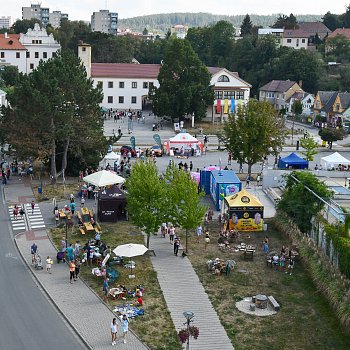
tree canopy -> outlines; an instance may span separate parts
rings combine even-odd
[[[318,145],[314,138],[307,134],[306,137],[300,140],[300,144],[303,149],[304,147],[304,151],[300,152],[306,157],[304,158],[308,161],[313,161],[314,159],[314,155],[316,155],[318,153],[316,149],[318,148]]]
[[[311,191],[312,191],[317,195],[325,200],[329,199],[333,196],[331,192],[324,183],[319,181],[316,176],[308,172],[293,172],[286,177],[286,185],[277,207],[287,213],[296,223],[302,232],[307,233],[311,228],[311,219],[323,209],[324,203],[315,196]]]
[[[242,23],[241,26],[241,35],[242,37],[253,34],[252,33],[253,25],[249,15],[247,14],[244,18]]]
[[[333,142],[338,140],[342,140],[346,134],[344,130],[341,128],[321,128],[319,131],[319,135],[323,141],[325,141],[329,143],[330,149],[332,148],[332,144]]]
[[[193,50],[189,42],[186,40],[170,38],[167,43],[165,50],[164,60],[158,78],[160,87],[151,89],[149,95],[152,102],[153,111],[159,116],[169,116],[173,119],[178,118],[182,118],[186,115],[194,114],[195,119],[199,120],[205,116],[207,107],[214,102],[214,94],[210,84],[211,76],[206,67],[199,59]]]
[[[283,15],[279,15],[272,27],[275,28],[281,28],[292,29],[297,27],[297,20],[295,16],[291,13],[289,16]]]
[[[231,114],[225,123],[223,128],[223,132],[220,137],[226,148],[232,154],[232,158],[242,164],[248,164],[248,174],[251,175],[252,165],[262,161],[264,157],[270,154],[277,155],[282,148],[286,134],[284,127],[284,121],[278,114],[271,104],[265,101],[259,101],[252,99],[245,105],[238,107],[235,115]]]
[[[103,126],[99,104],[102,100],[102,94],[101,90],[93,88],[92,81],[87,78],[85,69],[76,55],[71,52],[62,52],[56,57],[40,63],[37,69],[28,75],[20,74],[13,91],[8,96],[9,106],[2,109],[1,127],[4,128],[7,140],[15,149],[19,159],[26,159],[27,157],[38,158],[44,161],[49,161],[51,165],[51,174],[53,181],[66,170],[67,166],[68,153],[74,154],[75,160],[80,159],[84,163],[84,152],[96,155],[94,165],[96,166],[106,146],[106,141],[103,135]],[[57,171],[56,161],[61,161],[60,172]],[[20,134],[18,128],[19,124],[21,127]]]

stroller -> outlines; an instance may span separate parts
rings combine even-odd
[[[36,270],[43,270],[42,260],[41,257],[39,253],[38,252],[35,256],[35,260],[34,267]]]

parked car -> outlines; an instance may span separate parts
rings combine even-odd
[[[161,147],[158,146],[160,145],[153,145],[151,148],[151,152],[154,151],[155,156],[160,157],[162,156],[163,152]]]
[[[127,145],[123,145],[120,149],[120,152],[122,156],[125,156],[129,153],[127,152],[131,152],[132,157],[136,157],[136,152],[131,146]]]

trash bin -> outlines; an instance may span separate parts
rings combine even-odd
[[[38,194],[40,194],[41,196],[42,192],[42,187],[38,187]]]

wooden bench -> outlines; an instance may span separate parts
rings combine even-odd
[[[78,210],[77,215],[78,219],[82,222],[82,217],[80,212]]]
[[[245,250],[244,253],[244,259],[249,259],[247,258],[253,259],[254,255],[254,250]]]
[[[89,212],[90,218],[93,218],[94,216],[94,212],[92,208]]]
[[[81,228],[79,230],[82,235],[85,235],[85,231]]]
[[[273,296],[268,296],[268,300],[269,302],[272,306],[275,311],[279,311],[280,310],[280,306],[279,304]]]
[[[101,232],[96,226],[94,229],[96,233],[101,233]]]
[[[101,232],[102,232],[101,226],[97,223],[96,222],[96,227],[100,233]]]

